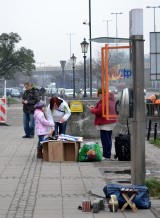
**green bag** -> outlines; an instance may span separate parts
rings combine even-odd
[[[98,143],[91,143],[93,142],[84,144],[80,150],[79,155],[79,161],[84,162],[97,161],[101,161],[102,159],[102,153],[100,149],[100,147]]]

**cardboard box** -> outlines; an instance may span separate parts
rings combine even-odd
[[[64,153],[63,144],[59,141],[56,142],[52,141],[54,142],[49,141],[48,146],[48,156],[49,162],[56,161],[64,161]]]
[[[76,161],[78,160],[78,156],[80,147],[80,142],[66,141],[48,141],[43,143],[43,159],[44,161],[55,162],[72,161]]]

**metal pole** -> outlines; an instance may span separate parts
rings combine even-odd
[[[137,185],[144,185],[145,179],[145,114],[144,93],[144,43],[143,36],[139,35],[134,35],[133,37],[132,35],[133,43],[133,106],[134,104],[133,113],[134,113],[133,118],[133,126],[132,124],[133,129],[131,141],[131,183]]]
[[[154,129],[154,142],[157,138],[157,122],[155,122]]]
[[[67,61],[62,61],[64,60],[60,61],[61,66],[62,70],[62,74],[63,82],[63,87],[65,90],[65,74],[64,69],[66,62]]]
[[[74,71],[75,67],[73,65],[73,96],[75,99],[75,69]]]
[[[109,31],[108,24],[109,20],[107,20],[107,38],[109,35]]]
[[[152,122],[150,118],[149,120],[148,132],[147,136],[147,140],[148,142],[150,138],[151,128],[151,122]]]
[[[154,32],[156,32],[156,23],[155,12],[156,8],[160,8],[160,6],[146,6],[146,8],[151,9],[149,8],[153,8],[154,12]]]
[[[44,66],[43,79],[43,87],[45,87],[45,66]]]
[[[117,15],[120,14],[124,14],[121,12],[117,13],[111,13],[112,15],[116,15],[116,38],[118,38],[118,30],[117,19]],[[119,43],[116,43],[116,47],[118,44]]]
[[[90,46],[90,97],[92,97],[92,49],[91,34],[91,0],[89,0],[89,32]]]
[[[70,57],[68,58],[71,58],[72,48],[72,43],[71,36],[75,34],[73,33],[67,33],[67,35],[69,35],[70,48]]]
[[[118,38],[118,33],[117,20],[117,12],[116,14],[116,38]]]
[[[86,92],[86,57],[85,52],[83,58],[84,56],[84,96],[82,97],[87,97]]]
[[[153,8],[154,10],[154,32],[156,32],[156,28],[155,19],[155,7]]]
[[[101,20],[107,23],[107,38],[109,35],[109,24],[108,23],[113,20]]]
[[[4,97],[6,100],[6,80],[4,80]]]
[[[64,67],[63,70],[63,87],[65,90],[65,78]]]
[[[71,56],[71,33],[70,35],[70,58]]]

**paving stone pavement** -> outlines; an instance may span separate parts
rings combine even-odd
[[[145,210],[138,210],[137,214],[129,210],[122,212],[120,210],[116,213],[112,213],[107,210],[100,211],[99,213],[87,212],[83,212],[77,209],[84,199],[88,199],[92,202],[97,196],[92,193],[91,191],[98,187],[104,187],[108,183],[121,180],[130,180],[130,174],[116,174],[115,172],[119,170],[130,169],[130,162],[108,161],[84,163],[80,162],[69,162],[53,163],[45,162],[36,158],[36,151],[37,137],[30,139],[23,139],[22,136],[24,133],[22,123],[22,109],[21,105],[7,107],[7,125],[0,125],[0,207],[0,218],[39,218],[44,217],[51,218],[79,218],[83,217],[88,218],[100,218],[109,217],[113,218],[117,217],[122,218],[136,218],[145,217],[149,218],[160,217],[159,209],[160,205],[160,200],[156,199],[152,199],[152,208]],[[149,176],[155,176],[159,177],[160,173],[158,173],[160,162],[160,151],[156,148],[146,142],[146,168]]]

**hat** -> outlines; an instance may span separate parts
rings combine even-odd
[[[40,102],[38,102],[34,107],[34,109],[43,109],[41,108],[46,107],[46,105],[44,103]]]

